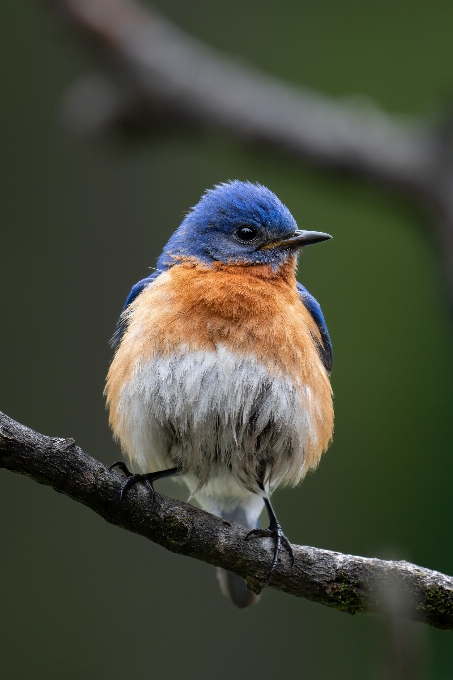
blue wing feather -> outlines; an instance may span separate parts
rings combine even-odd
[[[318,352],[322,362],[328,373],[330,376],[332,370],[333,356],[332,344],[325,320],[320,306],[316,299],[311,295],[303,285],[297,282],[297,288],[303,303],[309,312],[316,324],[320,332],[321,338],[321,343],[318,343]]]
[[[128,318],[124,313],[129,306],[146,287],[155,280],[161,273],[161,271],[154,271],[152,274],[135,284],[127,297],[110,343],[113,349],[117,349],[128,324]]]

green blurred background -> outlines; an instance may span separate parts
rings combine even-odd
[[[206,187],[231,178],[256,180],[270,187],[287,204],[300,226],[332,232],[335,241],[306,251],[298,277],[322,303],[334,344],[335,439],[317,471],[299,489],[277,492],[275,503],[282,526],[292,541],[359,555],[402,558],[448,573],[453,573],[452,515],[453,511],[452,400],[453,378],[452,324],[423,216],[397,196],[337,175],[325,174],[264,150],[246,148],[225,137],[191,132],[159,133],[131,139],[122,135],[95,140],[78,137],[61,122],[61,96],[74,79],[99,66],[87,47],[67,31],[47,5],[36,0],[0,0],[2,65],[2,391],[1,410],[45,434],[75,438],[87,452],[109,464],[120,455],[110,436],[102,391],[111,353],[107,344],[130,285],[148,274],[167,239]],[[5,680],[196,678],[284,678],[372,680],[391,677],[391,630],[379,616],[349,616],[269,589],[254,609],[241,613],[220,595],[213,567],[177,555],[107,524],[90,510],[27,479],[2,471],[2,667]],[[365,94],[391,113],[433,112],[453,89],[453,3],[449,1],[205,1],[159,2],[164,12],[193,34],[282,78],[340,97]],[[404,634],[413,641],[414,678],[445,680],[453,677],[452,634],[409,623]],[[174,495],[178,488],[162,482],[158,490]]]

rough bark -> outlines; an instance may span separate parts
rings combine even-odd
[[[222,520],[190,505],[156,493],[154,504],[145,488],[138,484],[129,492],[123,505],[119,505],[119,497],[124,478],[120,473],[108,470],[103,464],[86,454],[72,439],[52,438],[33,431],[0,412],[0,467],[25,475],[89,507],[110,523],[143,536],[173,552],[189,556],[232,571],[244,577],[252,591],[259,592],[266,580],[273,553],[270,539],[244,540],[247,532],[243,527]],[[397,592],[403,616],[442,629],[453,630],[453,578],[403,561],[397,562],[353,556],[306,546],[294,546],[295,563],[292,569],[286,553],[281,558],[270,581],[270,587],[352,614],[370,611],[381,612],[388,610],[389,593]]]

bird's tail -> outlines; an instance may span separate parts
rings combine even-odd
[[[222,594],[230,598],[237,607],[243,609],[255,604],[259,601],[261,595],[258,595],[248,589],[246,583],[242,577],[219,567],[217,570],[217,576]],[[243,509],[238,509],[230,513],[222,513],[223,519],[235,522],[244,526],[249,529],[256,528],[256,521],[253,522],[253,526],[249,526],[251,522],[249,517],[246,516]]]
[[[249,590],[243,578],[222,568],[217,568],[217,575],[221,591],[225,596],[230,597],[233,603],[238,607],[242,609],[257,603],[261,597]]]

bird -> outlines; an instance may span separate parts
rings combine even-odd
[[[334,414],[330,375],[332,368],[332,345],[320,304],[296,278],[297,257],[303,247],[333,238],[327,233],[299,229],[290,211],[271,190],[258,183],[231,179],[208,189],[186,215],[165,246],[153,273],[135,284],[128,296],[112,339],[114,354],[107,376],[105,391],[111,429],[135,473],[130,472],[124,460],[113,463],[127,476],[121,492],[122,502],[132,485],[142,482],[154,496],[154,481],[166,477],[182,481],[202,508],[226,521],[237,523],[248,529],[247,540],[271,536],[274,548],[266,586],[281,555],[286,550],[292,567],[295,554],[278,521],[270,499],[277,486],[300,483],[309,469],[314,469],[332,440]],[[249,607],[260,599],[239,575],[217,568],[221,590],[240,608]],[[265,506],[269,517],[269,529],[258,528],[258,521]]]

